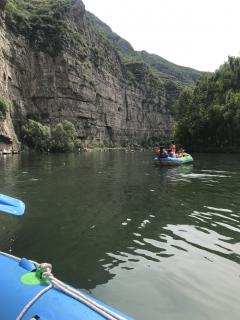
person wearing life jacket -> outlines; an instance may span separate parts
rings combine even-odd
[[[168,151],[169,157],[176,158],[176,146],[173,140],[172,140],[170,145],[168,149]]]
[[[169,147],[169,151],[175,153],[176,153],[176,146],[174,140],[172,140],[170,146]]]
[[[181,158],[185,156],[185,150],[182,148],[180,148],[177,153],[177,158]]]

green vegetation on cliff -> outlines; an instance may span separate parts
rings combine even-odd
[[[114,48],[116,48],[125,65],[142,63],[149,67],[149,71],[156,77],[160,79],[163,83],[172,81],[172,85],[175,85],[176,89],[180,90],[184,87],[190,87],[194,85],[195,81],[197,81],[201,75],[201,72],[193,69],[176,65],[157,55],[151,54],[145,51],[138,52],[134,50],[130,43],[112,31],[110,27],[103,22],[90,12],[87,12],[87,16],[88,20],[92,23],[101,35],[111,43]]]
[[[11,105],[11,104],[7,99],[2,96],[0,96],[0,120],[3,119],[5,119],[7,112],[10,111]]]
[[[164,135],[170,135],[170,128],[172,124],[172,107],[182,88],[192,88],[200,73],[195,70],[175,65],[160,57],[143,52],[136,52],[129,43],[116,34],[106,25],[93,15],[85,11],[84,5],[81,0],[7,0],[5,11],[5,18],[9,39],[14,43],[19,43],[25,49],[20,54],[20,59],[25,61],[25,53],[36,58],[31,60],[33,74],[42,70],[40,79],[34,83],[34,94],[30,96],[28,90],[22,90],[22,98],[14,104],[15,111],[19,110],[19,116],[24,107],[27,112],[23,116],[20,121],[15,121],[16,127],[24,117],[34,119],[44,123],[52,124],[59,115],[63,119],[69,113],[68,119],[75,117],[72,122],[79,121],[78,130],[83,140],[93,138],[98,129],[102,132],[101,137],[106,136],[106,141],[122,140],[124,144],[128,134],[132,142],[143,140],[151,134],[155,136]],[[58,150],[72,149],[75,140],[65,140],[65,131],[72,131],[62,124],[50,130],[50,138],[48,129],[40,123],[28,122],[23,128],[23,141],[31,147],[40,150]],[[84,106],[84,117],[78,117],[76,110],[82,108],[82,102],[91,109],[96,108],[96,121],[88,121],[91,112],[85,112]],[[66,101],[66,112],[61,112],[60,99],[56,99],[56,106],[52,106],[52,102],[44,109],[43,100],[61,97],[61,101]],[[120,135],[117,123],[129,128],[134,121],[131,130],[137,132],[150,131],[145,134],[130,134],[130,128],[126,131],[126,138]],[[33,54],[40,51],[44,52],[59,58],[50,60],[47,54]],[[142,131],[138,128],[145,119],[147,124]],[[23,87],[18,82],[21,77],[17,77],[15,86]],[[40,84],[45,82],[49,89],[45,91],[45,87]],[[158,130],[159,126],[163,123],[163,130]],[[118,108],[118,104],[123,104],[124,108]],[[100,105],[104,116],[100,116]],[[132,105],[139,105],[133,111]],[[31,77],[26,71],[27,77],[30,81]],[[47,107],[51,108],[51,114],[47,111]],[[13,53],[17,52],[13,44]],[[107,116],[113,110],[113,116]],[[157,116],[151,117],[152,111]],[[46,69],[43,61],[47,61]],[[27,113],[35,113],[28,117]],[[54,67],[60,62],[59,68]],[[106,125],[107,130],[101,129]],[[15,95],[11,90],[10,95]],[[89,130],[92,126],[95,130]],[[68,101],[73,97],[72,102]]]
[[[200,78],[201,74],[201,72],[193,69],[191,68],[180,66],[170,62],[167,60],[155,54],[151,54],[145,51],[141,51],[137,53],[142,59],[143,61],[152,67],[158,72],[160,73],[160,76],[164,78],[169,80],[182,82],[187,84],[188,85],[193,85]]]
[[[193,69],[178,66],[156,55],[150,54],[144,51],[140,52],[134,51],[133,47],[125,40],[112,31],[111,28],[89,12],[86,12],[86,20],[89,27],[93,29],[89,31],[92,39],[92,30],[100,39],[94,38],[95,44],[83,34],[82,35],[71,19],[73,19],[74,11],[73,7],[76,1],[72,0],[7,0],[7,4],[5,9],[7,26],[16,34],[20,34],[29,40],[31,44],[34,48],[46,51],[53,56],[58,54],[61,50],[65,49],[68,44],[76,45],[84,51],[83,60],[88,56],[89,60],[97,67],[108,63],[107,51],[117,52],[118,58],[127,68],[126,75],[129,83],[134,83],[136,79],[132,73],[128,71],[128,66],[132,64],[142,64],[148,67],[148,71],[153,77],[158,78],[162,85],[166,83],[172,82],[171,87],[176,86],[174,91],[177,96],[183,87],[193,86],[194,82],[200,77],[200,72]]]
[[[177,117],[178,121],[176,129],[176,138],[181,143],[198,150],[222,150],[233,149],[240,146],[240,57],[229,57],[228,62],[224,63],[214,74],[207,74],[200,79],[193,91],[186,91],[182,92],[177,105]]]
[[[49,54],[54,55],[64,48],[67,42],[76,42],[84,46],[84,41],[81,35],[73,30],[71,28],[65,19],[69,13],[71,8],[72,0],[8,0],[5,10],[6,12],[6,22],[8,27],[14,32],[22,35],[28,39],[34,48],[36,48],[47,51]]]

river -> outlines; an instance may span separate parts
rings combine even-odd
[[[23,200],[26,204],[26,215],[20,218],[0,214],[0,250],[26,257],[42,262],[51,262],[54,266],[54,275],[78,288],[86,290],[99,299],[140,320],[240,320],[240,155],[226,155],[196,154],[194,165],[171,168],[163,168],[153,164],[151,152],[134,152],[114,151],[112,152],[94,152],[74,154],[38,154],[6,156],[0,158],[0,193],[14,196]]]

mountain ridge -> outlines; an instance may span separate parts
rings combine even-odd
[[[87,12],[87,16],[106,37],[119,51],[127,56],[125,56],[126,62],[143,62],[155,68],[164,78],[168,78],[170,76],[169,81],[172,75],[172,80],[186,82],[186,84],[191,84],[199,79],[199,77],[204,73],[193,68],[178,65],[156,54],[147,52],[146,50],[136,51],[131,44],[116,33],[105,23],[102,21],[91,12]]]
[[[173,82],[168,74],[165,79],[161,77],[158,70],[142,60],[127,41],[109,31],[108,37],[112,37],[111,42],[86,10],[82,0],[7,0],[5,11],[1,11],[0,36],[1,45],[0,50],[0,67],[3,74],[0,78],[0,95],[8,99],[12,104],[10,114],[18,136],[21,140],[22,134],[22,128],[29,119],[51,127],[65,120],[70,121],[76,129],[78,139],[82,145],[124,145],[135,144],[148,145],[172,138],[172,130],[174,121],[172,107],[182,88],[193,84],[176,79]],[[122,51],[113,43],[116,39]],[[0,9],[3,2],[0,0]]]

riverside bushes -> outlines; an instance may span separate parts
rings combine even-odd
[[[37,121],[29,119],[26,124],[22,128],[22,142],[32,149],[39,151],[51,151],[64,152],[73,151],[77,143],[77,133],[75,128],[73,124],[65,119],[63,122],[57,124],[51,128],[46,125],[44,125]]]
[[[73,151],[77,141],[77,134],[76,130],[74,126],[71,122],[65,120],[61,123],[58,123],[52,130],[51,142],[51,146],[53,151]]]
[[[22,139],[24,143],[32,149],[39,151],[46,151],[49,149],[50,145],[51,132],[49,127],[40,123],[36,121],[32,120],[29,119],[26,124],[22,127]]]

